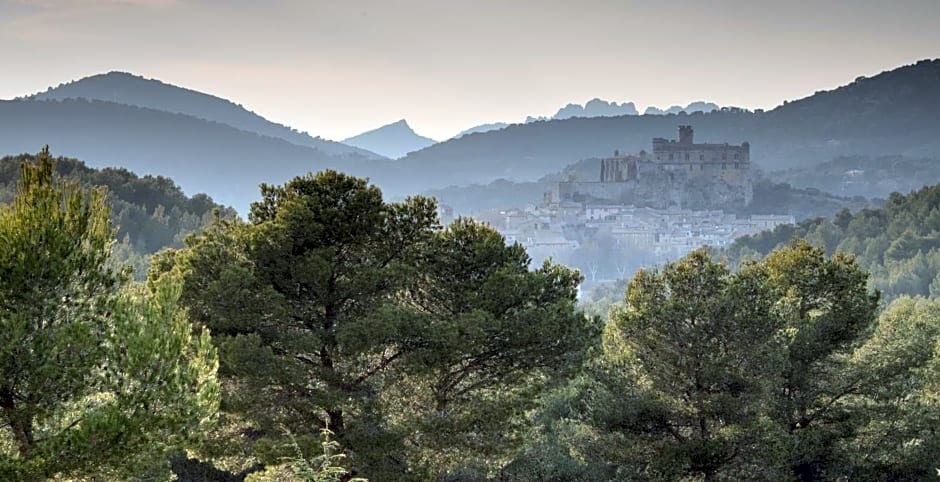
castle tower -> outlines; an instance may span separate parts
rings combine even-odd
[[[681,144],[690,145],[694,143],[693,140],[694,135],[693,131],[693,127],[689,125],[682,125],[678,127],[679,133],[679,143]]]

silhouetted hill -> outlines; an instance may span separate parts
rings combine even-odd
[[[936,153],[940,118],[940,60],[923,60],[913,65],[905,66],[870,77],[860,77],[850,84],[828,91],[817,91],[814,95],[782,105],[763,115],[770,127],[776,130],[777,135],[793,138],[812,136],[820,131],[825,133],[827,142],[839,146],[855,142],[862,146],[890,143],[906,149],[896,149],[897,154],[914,153],[927,143]]]
[[[501,178],[519,181],[534,180],[580,159],[608,156],[617,148],[622,152],[649,151],[652,137],[675,138],[678,124],[694,125],[696,141],[740,143],[748,140],[751,144],[752,161],[768,170],[814,165],[841,156],[864,155],[902,155],[916,157],[936,157],[940,152],[940,61],[934,59],[903,67],[868,78],[860,78],[848,85],[829,91],[821,91],[804,99],[787,103],[768,112],[728,108],[709,113],[582,118],[515,124],[502,129],[449,140],[410,154],[394,163],[400,173],[421,173],[420,177],[398,178],[402,186],[412,185],[414,190],[435,186],[482,184]]]
[[[137,106],[174,113],[179,113],[232,126],[244,130],[271,137],[279,138],[298,145],[313,147],[327,154],[335,156],[361,156],[367,158],[379,158],[376,154],[362,149],[311,136],[305,132],[299,132],[281,124],[274,123],[230,101],[211,95],[123,72],[112,72],[92,76],[61,85],[30,97],[36,100],[58,100],[84,98]]]
[[[362,148],[393,159],[401,158],[410,152],[420,150],[438,142],[434,140],[419,135],[408,125],[405,119],[395,122],[341,141],[345,144]]]
[[[486,132],[494,130],[502,129],[509,126],[511,124],[500,122],[496,122],[494,123],[489,123],[476,126],[463,131],[452,137],[455,139],[469,134]]]
[[[333,157],[315,149],[237,129],[225,124],[212,122],[185,115],[107,102],[78,99],[59,101],[17,100],[0,102],[0,154],[13,154],[36,151],[44,145],[49,144],[54,152],[88,160],[90,167],[120,166],[138,173],[167,176],[175,179],[186,193],[205,192],[221,203],[230,205],[245,213],[248,203],[258,197],[258,184],[262,182],[283,182],[294,176],[329,167],[340,168],[359,173],[358,167],[370,161]]]

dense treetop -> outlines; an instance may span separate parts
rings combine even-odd
[[[176,275],[184,281],[182,301],[197,324],[210,328],[220,352],[224,424],[206,453],[208,462],[219,464],[235,456],[241,463],[227,468],[236,472],[258,467],[273,472],[295,444],[308,457],[316,453],[321,430],[329,429],[347,452],[350,473],[378,480],[429,480],[470,465],[484,474],[495,471],[521,442],[526,411],[532,409],[537,395],[578,369],[585,352],[599,333],[596,321],[575,311],[575,293],[581,278],[576,271],[548,263],[532,271],[524,248],[509,244],[493,229],[463,218],[442,229],[438,224],[434,202],[419,196],[400,202],[385,202],[379,189],[363,180],[330,170],[296,178],[281,186],[262,185],[262,200],[252,205],[249,222],[220,221],[198,236],[188,238],[186,248],[164,252],[156,258],[148,284]],[[238,433],[252,432],[252,438],[231,438]]]
[[[138,478],[150,470],[167,475],[164,459],[168,450],[180,449],[193,442],[214,417],[219,401],[215,378],[217,359],[206,330],[194,330],[177,303],[181,285],[168,277],[145,291],[127,285],[125,277],[108,263],[113,234],[103,188],[83,189],[75,180],[63,180],[55,174],[48,150],[43,150],[36,163],[23,162],[12,203],[0,206],[0,424],[0,479],[14,481]]]
[[[799,241],[775,251],[760,262],[750,262],[733,271],[700,250],[659,270],[640,271],[630,282],[622,305],[611,312],[600,352],[568,386],[543,399],[529,443],[505,470],[503,480],[603,481],[620,480],[801,480],[922,480],[934,476],[940,445],[934,432],[940,411],[940,326],[937,302],[907,298],[897,300],[878,318],[879,296],[867,287],[867,276],[849,255],[825,256],[824,251]]]
[[[903,295],[926,296],[940,293],[940,281],[936,280],[940,272],[940,185],[924,188],[906,195],[895,193],[890,196],[883,208],[861,210],[853,213],[847,210],[840,211],[832,219],[818,218],[804,221],[795,225],[778,226],[775,230],[737,239],[727,250],[727,256],[735,262],[751,257],[760,257],[796,238],[803,238],[825,249],[827,253],[843,252],[855,254],[861,267],[871,272],[873,287],[883,291],[887,299]]]
[[[79,160],[59,157],[53,161],[54,169],[58,176],[71,179],[87,187],[105,186],[111,215],[111,221],[116,227],[116,236],[119,243],[116,248],[116,262],[129,263],[135,268],[135,274],[139,279],[145,275],[148,256],[164,248],[181,246],[186,235],[200,230],[211,222],[216,215],[216,209],[220,217],[234,217],[233,209],[218,205],[204,193],[188,196],[170,179],[158,176],[139,176],[125,169],[119,168],[92,169]],[[36,156],[22,155],[0,158],[0,204],[11,202],[15,194],[16,183],[20,180],[20,165],[24,162],[32,162]]]

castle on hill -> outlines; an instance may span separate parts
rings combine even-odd
[[[634,155],[622,155],[615,150],[613,157],[601,159],[599,176],[596,181],[572,181],[556,183],[549,197],[552,204],[572,202],[587,204],[624,204],[662,208],[673,206],[704,208],[728,207],[734,205],[747,205],[752,198],[750,147],[748,141],[738,145],[702,143],[695,143],[693,127],[680,125],[678,140],[652,139],[652,154],[642,151]]]

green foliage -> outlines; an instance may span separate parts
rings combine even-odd
[[[501,470],[495,480],[508,481],[598,482],[612,480],[616,477],[617,467],[610,462],[620,457],[622,447],[602,440],[604,434],[594,426],[586,415],[592,402],[593,394],[597,392],[596,379],[590,374],[580,374],[564,385],[549,392],[538,400],[539,406],[533,413],[533,424],[527,436],[527,442],[510,463]]]
[[[225,409],[248,420],[261,436],[253,455],[278,455],[285,445],[280,426],[300,435],[329,426],[345,446],[380,444],[395,437],[368,415],[375,410],[373,379],[398,357],[393,352],[411,343],[391,322],[376,318],[376,311],[401,284],[418,247],[429,238],[435,221],[433,203],[419,198],[396,204],[383,202],[379,190],[358,179],[330,171],[298,178],[282,187],[262,186],[263,200],[252,207],[251,224],[222,221],[203,236],[192,239],[188,250],[168,253],[155,263],[154,280],[164,270],[174,266],[184,275],[186,286],[184,300],[195,320],[212,329],[221,352],[221,372],[226,378]],[[351,462],[363,466],[365,457],[374,457],[375,463],[396,464],[392,459],[363,450]],[[269,457],[261,457],[264,463],[277,462]]]
[[[541,428],[530,445],[539,453],[525,452],[513,463],[516,475],[536,472],[551,480],[920,480],[933,475],[939,450],[934,432],[940,412],[937,402],[937,368],[940,364],[940,312],[933,301],[900,299],[876,321],[879,298],[867,290],[867,276],[848,255],[824,256],[824,252],[803,242],[773,251],[763,262],[746,262],[736,273],[713,261],[701,250],[658,271],[640,271],[629,285],[624,308],[615,310],[605,332],[602,356],[589,364],[589,376],[560,392],[543,406]]]
[[[855,397],[851,402],[859,421],[854,436],[841,442],[841,448],[853,456],[853,472],[849,477],[855,480],[925,480],[935,477],[936,460],[940,460],[940,442],[935,432],[940,423],[940,403],[937,376],[940,365],[940,303],[934,300],[903,297],[890,304],[882,314],[872,336],[854,353],[848,363],[853,376],[867,384],[862,389],[863,396]]]
[[[161,243],[200,229],[214,205],[206,199],[168,196],[168,186],[148,178],[116,197],[80,186],[106,170],[59,178],[69,161],[54,163],[45,149],[34,162],[22,163],[17,188],[0,208],[0,473],[3,480],[168,478],[169,453],[175,464],[221,479],[337,481],[366,476],[374,480],[539,480],[558,481],[667,480],[922,480],[935,476],[940,447],[940,302],[925,297],[940,293],[940,186],[890,198],[883,210],[839,211],[832,220],[818,219],[740,240],[727,251],[735,267],[718,264],[703,249],[660,269],[640,271],[615,301],[619,284],[590,291],[582,303],[594,316],[579,314],[574,302],[581,275],[551,262],[531,270],[528,254],[491,228],[463,218],[441,229],[431,200],[419,197],[392,204],[364,180],[331,171],[296,178],[282,186],[262,186],[262,200],[252,206],[249,222],[221,216],[182,248],[155,255],[146,285],[130,286],[114,255],[142,267],[148,264],[134,232]],[[119,198],[148,215],[116,245],[109,208]],[[199,219],[167,213],[164,203],[186,202]],[[894,300],[877,319],[881,293]],[[122,221],[133,225],[130,207]]]
[[[599,406],[611,405],[617,409],[595,413],[598,421],[605,429],[625,434],[633,450],[624,464],[633,473],[664,480],[696,475],[710,481],[719,473],[743,474],[763,466],[761,437],[774,433],[766,414],[768,399],[781,376],[772,369],[785,361],[776,332],[784,328],[782,320],[774,321],[775,300],[767,286],[769,275],[755,268],[733,275],[724,267],[711,261],[703,251],[696,251],[680,262],[667,265],[662,272],[640,271],[627,289],[626,307],[613,316],[605,337],[605,361],[598,378],[608,389]],[[647,467],[640,469],[643,459],[650,460]],[[763,472],[764,477],[774,478],[774,472]]]
[[[330,171],[296,178],[282,187],[262,186],[262,201],[252,206],[251,222],[221,221],[200,236],[189,239],[187,248],[157,256],[149,283],[178,272],[185,282],[183,301],[196,321],[211,328],[220,351],[224,387],[223,406],[229,416],[246,422],[251,441],[218,445],[230,454],[244,450],[265,465],[275,465],[292,447],[279,427],[287,427],[310,458],[307,442],[318,431],[329,427],[346,451],[351,474],[383,480],[440,476],[477,454],[491,470],[518,441],[519,428],[535,394],[579,365],[582,351],[596,331],[594,323],[574,313],[574,297],[580,278],[576,272],[549,263],[534,272],[528,269],[529,260],[521,246],[511,246],[493,229],[463,219],[444,230],[438,230],[434,202],[420,197],[393,204],[383,201],[380,191],[363,180]]]
[[[234,211],[216,204],[203,193],[188,198],[172,180],[162,177],[146,176],[140,177],[124,169],[107,168],[98,170],[86,167],[81,161],[60,157],[53,160],[53,168],[57,175],[74,181],[88,188],[102,186],[107,188],[106,201],[111,210],[111,222],[117,229],[116,235],[119,242],[112,253],[112,266],[130,265],[136,278],[143,279],[147,271],[150,255],[166,247],[181,247],[186,235],[200,231],[212,222],[216,215],[228,218],[235,217]],[[36,162],[36,156],[22,155],[0,158],[0,203],[7,203],[13,199],[21,171],[19,167],[23,162]]]
[[[860,266],[872,273],[871,286],[881,291],[888,300],[901,296],[931,296],[931,284],[940,273],[940,186],[931,186],[908,195],[892,194],[882,209],[865,209],[852,213],[846,210],[840,212],[832,220],[821,218],[804,221],[795,226],[779,226],[775,230],[737,239],[725,252],[734,265],[745,259],[763,256],[797,238],[805,239],[823,248],[830,254],[839,251],[856,255]]]
[[[249,475],[246,479],[247,482],[264,482],[285,480],[308,482],[367,482],[367,478],[350,478],[348,469],[344,467],[346,456],[342,451],[338,442],[334,440],[332,431],[324,428],[321,432],[319,442],[321,453],[309,459],[304,455],[304,451],[298,442],[289,431],[287,433],[290,445],[294,452],[292,456],[286,457],[282,460],[282,464],[269,467],[262,472]]]
[[[390,405],[402,409],[398,415],[413,432],[408,441],[417,453],[413,457],[438,474],[464,466],[476,465],[491,472],[504,463],[505,452],[519,444],[525,419],[518,415],[532,409],[539,393],[571,375],[581,365],[585,348],[593,343],[599,333],[599,324],[574,311],[575,292],[582,278],[576,271],[547,262],[535,270],[529,270],[529,258],[520,244],[506,246],[504,238],[492,228],[461,218],[431,238],[403,301],[412,312],[411,328],[415,340],[420,340],[419,348],[403,362],[409,379],[390,390],[400,402]]]
[[[64,182],[55,176],[48,150],[41,152],[37,164],[24,162],[15,198],[10,206],[0,207],[0,418],[5,426],[0,436],[0,477],[6,480],[35,480],[57,476],[75,477],[92,476],[122,477],[134,473],[169,449],[185,444],[210,421],[218,402],[215,352],[206,332],[194,333],[183,311],[177,305],[180,286],[171,277],[154,284],[152,292],[121,291],[125,279],[108,267],[108,254],[113,235],[103,189],[84,191],[75,182]]]
[[[596,284],[582,293],[582,297],[579,301],[579,307],[585,312],[591,315],[606,320],[612,308],[623,305],[623,295],[626,289],[627,280],[619,280],[614,282],[602,283]]]

